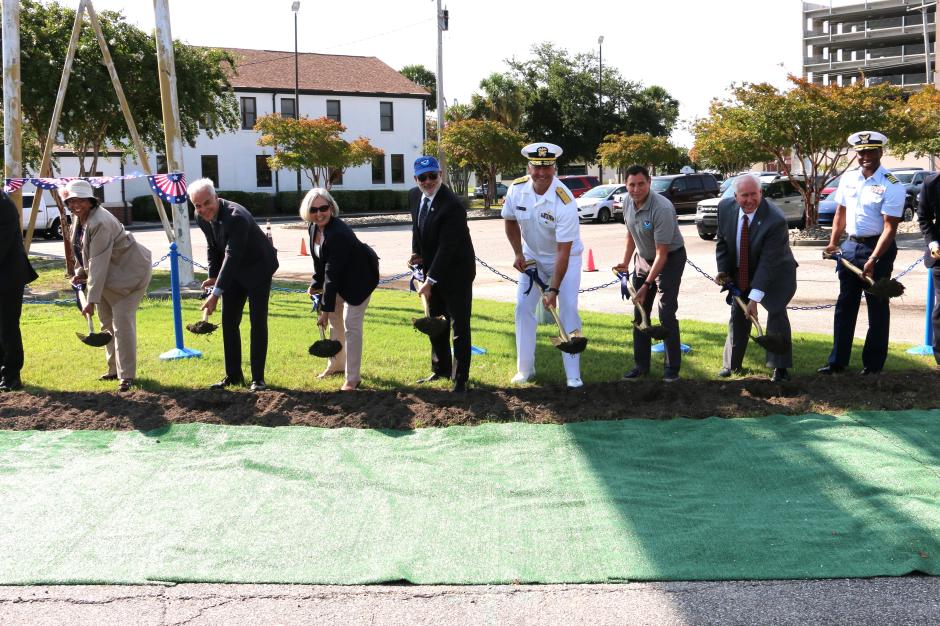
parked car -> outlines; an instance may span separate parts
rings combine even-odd
[[[919,193],[926,178],[936,172],[913,168],[902,170],[893,170],[892,173],[900,182],[904,184],[906,189],[905,210],[905,221],[908,221],[907,216],[907,209],[915,210]]]
[[[787,219],[788,227],[793,228],[802,228],[805,224],[803,195],[797,190],[786,176],[781,176],[775,173],[755,173],[761,182],[763,195],[781,209]],[[714,239],[717,233],[718,217],[718,205],[722,199],[734,197],[733,185],[729,185],[720,197],[707,199],[699,202],[696,208],[695,222],[699,236],[703,239],[708,240]]]
[[[841,177],[842,176],[838,176],[825,183],[821,191],[820,199],[825,199],[835,192],[838,187]]]
[[[817,223],[822,226],[832,226],[837,203],[833,200],[821,200],[818,207]]]
[[[591,189],[599,185],[600,181],[596,176],[576,175],[567,175],[557,177],[570,190],[575,198],[579,198]]]
[[[606,223],[619,214],[622,218],[623,210],[622,199],[619,206],[615,205],[615,196],[621,196],[626,192],[626,186],[618,184],[606,184],[597,186],[589,190],[576,200],[578,208],[579,219],[584,220],[591,219],[600,223]]]
[[[709,173],[695,173],[652,177],[651,184],[651,189],[669,199],[674,205],[678,213],[688,209],[694,211],[698,202],[706,199],[719,197],[719,186],[717,180]]]
[[[40,234],[47,239],[62,239],[62,231],[58,209],[54,204],[50,207],[46,205],[44,197],[41,197],[34,230],[35,234]],[[28,227],[34,196],[32,193],[24,193],[22,197],[23,204],[22,217],[22,228],[24,235]],[[71,218],[69,217],[67,222],[71,223]]]
[[[474,191],[474,198],[482,199],[486,197],[488,187],[486,183],[476,187]],[[504,198],[509,188],[503,183],[497,182],[496,187],[496,199]]]

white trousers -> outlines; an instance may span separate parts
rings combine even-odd
[[[347,303],[337,293],[335,304],[335,311],[328,313],[330,338],[341,342],[342,350],[328,361],[327,370],[333,372],[345,371],[345,383],[359,383],[361,379],[360,371],[363,340],[363,319],[370,300],[371,296],[360,304],[355,306]]]
[[[536,309],[542,295],[537,283],[526,296],[530,280],[524,272],[518,275],[517,300],[515,312],[517,360],[517,371],[530,376],[535,373],[536,333],[537,328]],[[560,284],[558,298],[558,313],[563,327],[568,332],[581,329],[581,321],[578,311],[578,292],[580,285],[582,259],[579,255],[570,257],[566,273]],[[580,378],[580,354],[569,354],[559,351],[562,357],[566,378]],[[554,269],[554,261],[550,266],[537,263],[538,275],[546,284],[550,284]]]

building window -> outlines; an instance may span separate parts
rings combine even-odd
[[[337,122],[341,122],[341,105],[339,100],[326,100],[326,116],[330,119]]]
[[[393,102],[380,102],[380,131],[394,131],[393,114]]]
[[[373,156],[372,163],[372,184],[385,184],[385,164],[384,155]]]
[[[245,130],[252,130],[255,124],[257,111],[256,108],[256,98],[252,97],[242,97],[240,100],[241,122],[241,128]]]
[[[292,118],[296,117],[295,98],[282,98],[280,102],[281,110],[281,116],[284,118]]]
[[[161,174],[168,173],[168,168],[167,159],[164,154],[157,154],[156,159],[156,173]]]
[[[391,181],[393,184],[398,183],[404,183],[404,156],[400,154],[391,154]]]
[[[268,155],[256,155],[256,180],[257,187],[272,187],[272,173],[268,163]]]
[[[201,155],[201,173],[203,178],[207,178],[211,180],[216,188],[219,188],[218,161],[218,155]]]

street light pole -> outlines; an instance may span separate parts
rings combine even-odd
[[[298,14],[300,6],[300,0],[295,0],[292,4],[292,10],[294,14],[295,55],[295,73],[294,104],[294,117],[299,120],[299,63],[298,40]],[[300,193],[301,189],[301,173],[298,167],[296,179],[297,192]]]
[[[604,35],[599,36],[597,41],[599,48],[599,61],[598,84],[598,108],[599,118],[603,124],[602,103],[602,46],[604,39]],[[603,165],[599,160],[598,164],[599,170],[599,182],[603,185]]]
[[[448,182],[447,171],[442,141],[445,124],[445,117],[443,87],[443,32],[449,28],[449,16],[447,11],[441,9],[441,0],[437,0],[437,61],[436,84],[436,100],[438,128],[438,157],[444,182]]]

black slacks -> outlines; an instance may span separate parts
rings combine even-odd
[[[237,380],[243,378],[242,367],[242,348],[240,332],[240,325],[246,300],[249,304],[250,330],[250,361],[252,381],[263,381],[265,368],[268,339],[268,306],[271,288],[271,279],[263,284],[250,290],[245,289],[237,283],[230,284],[223,294],[222,323],[226,377]]]
[[[440,376],[452,377],[456,381],[468,381],[471,356],[471,335],[470,322],[472,306],[472,283],[474,276],[458,284],[437,284],[432,287],[429,302],[429,309],[431,316],[443,315],[450,323],[453,335],[453,361],[451,357],[451,345],[449,332],[431,340],[432,371]]]
[[[8,382],[19,380],[24,361],[24,357],[20,324],[23,300],[23,287],[6,292],[0,293],[0,376]]]

